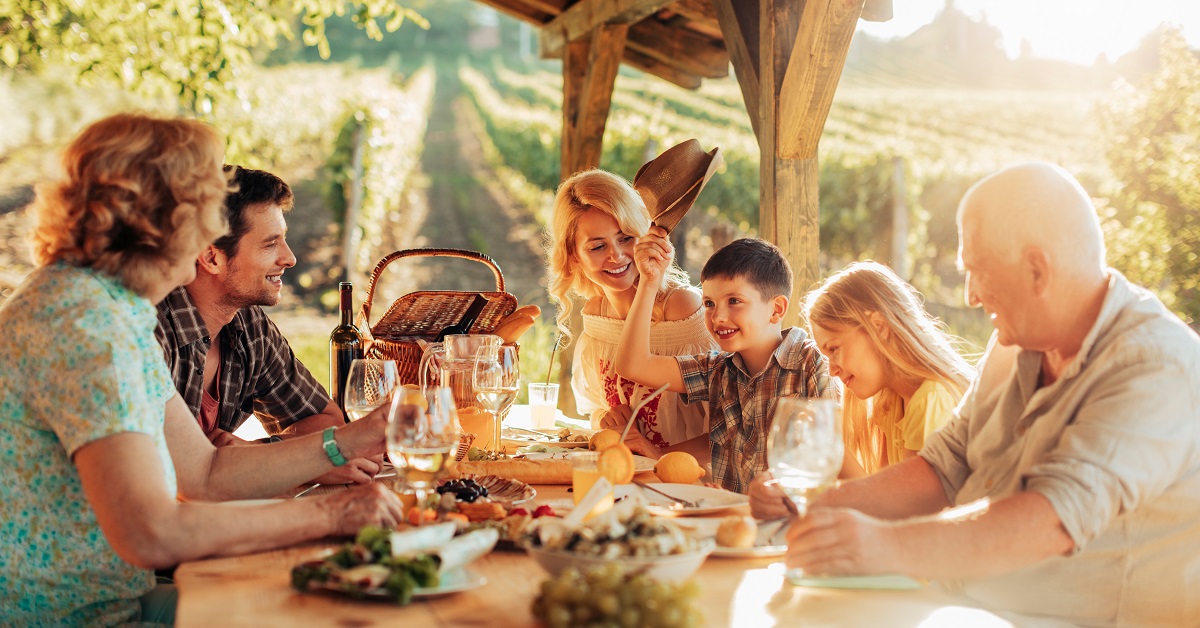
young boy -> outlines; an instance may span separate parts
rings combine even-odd
[[[782,329],[781,322],[788,309],[792,283],[791,267],[776,246],[759,239],[739,239],[722,248],[707,261],[701,276],[705,323],[721,350],[698,356],[653,356],[647,346],[653,299],[675,253],[662,229],[655,227],[636,244],[635,259],[640,279],[617,353],[616,368],[620,375],[653,389],[667,383],[669,391],[682,393],[687,402],[708,400],[713,480],[728,490],[746,493],[753,478],[767,468],[765,456],[767,432],[774,400],[785,396],[839,398],[840,388],[828,375],[827,361],[801,328]]]

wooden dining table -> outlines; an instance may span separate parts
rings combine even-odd
[[[236,557],[192,561],[179,566],[175,574],[179,595],[176,617],[178,626],[364,626],[387,625],[416,626],[530,626],[536,624],[530,607],[547,575],[524,551],[496,550],[471,564],[469,568],[487,579],[483,586],[453,594],[417,599],[406,607],[383,601],[355,600],[324,593],[300,593],[290,586],[290,571],[297,564],[326,555],[347,541],[333,539]],[[697,603],[707,626],[981,626],[1013,626],[1007,620],[929,585],[915,590],[855,590],[794,586],[784,580],[780,558],[723,558],[710,556],[695,575],[700,587]],[[536,503],[562,503],[570,498],[566,486],[537,486]]]

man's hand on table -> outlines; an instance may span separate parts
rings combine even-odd
[[[362,526],[371,525],[389,528],[394,528],[404,520],[404,507],[398,496],[392,490],[381,484],[369,484],[327,494],[317,498],[321,500],[321,506],[329,516],[332,527],[332,534],[343,535],[355,535]]]
[[[357,485],[370,484],[383,467],[383,454],[366,458],[349,459],[345,465],[337,467],[313,480],[313,482],[324,485],[347,484],[353,484]]]
[[[831,575],[866,575],[903,572],[904,565],[898,564],[898,541],[895,524],[879,520],[852,509],[813,507],[805,517],[793,520],[786,534],[788,546],[786,562],[789,567],[797,567],[814,576]]]
[[[790,512],[783,501],[788,499],[781,489],[773,482],[773,478],[769,472],[764,472],[755,477],[750,486],[748,493],[750,500],[750,507],[751,515],[759,520],[768,520],[784,518],[790,516]]]

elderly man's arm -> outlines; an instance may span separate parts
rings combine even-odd
[[[955,517],[950,514],[893,522],[876,519],[856,510],[837,508],[814,508],[806,518],[793,525],[788,533],[788,565],[801,567],[808,573],[828,575],[903,573],[917,577],[946,579],[983,577],[1015,570],[1072,550],[1074,543],[1048,500],[1040,494],[1025,492],[992,504],[983,514]]]

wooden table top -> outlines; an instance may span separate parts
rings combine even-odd
[[[352,626],[396,625],[413,626],[526,626],[535,624],[529,608],[547,574],[523,552],[495,551],[472,564],[470,569],[487,577],[488,584],[466,592],[417,600],[405,608],[384,602],[351,600],[324,594],[301,594],[290,587],[290,571],[295,564],[320,557],[341,543],[321,542],[244,556],[196,561],[179,565],[175,575],[179,595],[176,618],[178,626],[242,625],[265,626],[323,625]],[[696,574],[701,590],[698,601],[708,626],[771,626],[780,625],[835,626],[883,625],[892,626],[1009,626],[1013,625],[988,612],[967,606],[964,602],[928,586],[917,591],[846,590],[797,587],[786,583],[778,569],[768,568],[780,558],[738,559],[710,557]],[[538,486],[538,501],[555,501],[568,496],[564,486]]]

